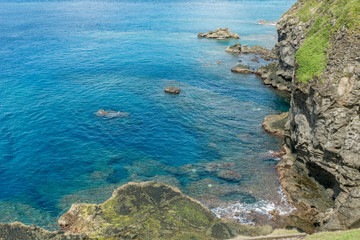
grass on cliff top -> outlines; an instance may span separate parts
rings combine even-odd
[[[314,234],[309,236],[304,239],[307,240],[351,240],[360,239],[360,230],[358,229],[354,230],[353,230],[334,232],[323,232]]]
[[[360,0],[335,0],[331,1],[325,0],[304,0],[297,3],[299,7],[295,14],[301,21],[306,22],[314,21],[311,27],[306,34],[306,39],[303,44],[297,52],[295,56],[298,64],[297,75],[298,80],[305,83],[312,79],[315,76],[319,78],[327,65],[327,59],[328,55],[326,50],[330,48],[330,37],[335,31],[343,28],[347,29],[350,34],[354,32],[359,33],[360,31]],[[334,18],[336,21],[334,25],[331,23]]]

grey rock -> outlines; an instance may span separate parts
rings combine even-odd
[[[305,206],[312,210],[311,221],[322,230],[336,230],[360,227],[360,170],[360,78],[360,66],[359,62],[360,40],[358,33],[350,34],[344,29],[334,32],[331,37],[328,52],[328,62],[319,80],[315,78],[306,84],[296,80],[296,72],[297,68],[295,54],[305,40],[305,30],[311,28],[312,22],[303,23],[293,14],[301,4],[296,4],[288,13],[284,14],[277,25],[279,42],[272,51],[279,56],[278,66],[269,69],[262,69],[258,72],[268,81],[274,74],[286,82],[291,82],[292,100],[285,135],[285,141],[296,157],[293,163],[288,167],[292,174],[288,179],[299,179],[292,184],[284,183],[291,181],[284,178],[282,186],[288,186],[285,190],[296,204]],[[313,186],[313,190],[309,193],[309,186]],[[277,80],[273,80],[275,86]]]
[[[165,87],[165,93],[174,94],[180,94],[180,88],[172,86],[168,86],[170,87]]]
[[[251,70],[249,66],[248,65],[238,64],[238,65],[232,68],[231,71],[237,73],[248,74],[252,74],[256,72],[252,70]]]
[[[206,33],[198,33],[198,38],[205,38],[222,39],[230,39],[228,38],[240,39],[240,36],[236,33],[231,33],[229,29],[227,28],[219,28],[214,31],[210,31]]]
[[[229,46],[226,48],[226,52],[228,52],[234,54],[240,54],[241,52],[241,45],[242,44],[238,43],[233,44],[235,45]]]

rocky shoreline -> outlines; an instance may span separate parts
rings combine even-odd
[[[342,230],[360,228],[360,116],[360,66],[359,59],[360,45],[359,22],[355,21],[352,25],[345,24],[342,20],[352,21],[336,12],[329,14],[325,9],[333,10],[325,0],[313,7],[310,2],[299,1],[277,22],[278,42],[272,51],[256,46],[251,47],[243,46],[239,43],[227,48],[226,51],[233,54],[258,54],[266,60],[279,60],[254,71],[244,64],[233,67],[232,72],[256,74],[261,77],[265,84],[281,90],[291,92],[291,105],[289,113],[268,116],[264,119],[263,126],[265,130],[284,139],[283,149],[276,156],[282,158],[276,167],[281,185],[286,196],[297,209],[289,216],[282,218],[276,212],[272,213],[275,218],[279,218],[278,227],[294,227],[308,233],[325,230]],[[34,226],[27,226],[21,223],[0,224],[0,239],[77,239],[180,239],[228,239],[238,235],[255,236],[269,234],[273,229],[269,226],[253,227],[218,218],[199,202],[185,195],[175,188],[164,184],[154,182],[130,183],[117,189],[111,198],[102,204],[74,204],[58,221],[63,230],[53,232]],[[316,52],[316,43],[311,34],[326,33],[332,31],[326,40],[328,44],[318,55],[309,57],[320,57],[326,52],[324,68],[312,73],[313,68],[306,69],[302,61],[310,47],[311,53]],[[199,33],[198,37],[221,39],[231,38],[240,39],[239,35],[231,33],[228,28],[221,28],[207,33]],[[228,168],[221,172],[217,173],[217,177],[236,182],[241,180],[241,176]],[[333,4],[340,7],[347,14],[358,16],[355,12],[338,0],[334,0]],[[319,25],[321,18],[327,19],[328,23],[323,23],[328,29],[323,30]],[[98,116],[108,115],[107,111],[99,110]],[[180,93],[180,89],[175,89],[169,93]]]

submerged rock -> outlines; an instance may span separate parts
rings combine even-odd
[[[241,174],[239,172],[231,170],[223,170],[219,172],[218,172],[217,176],[222,179],[229,181],[234,181],[236,182],[241,180],[242,178]]]
[[[271,233],[272,229],[268,226],[256,227],[247,226],[231,221],[217,218],[211,211],[195,200],[183,194],[177,189],[164,184],[153,182],[146,182],[142,183],[129,183],[117,189],[109,200],[100,205],[92,204],[73,204],[69,211],[59,218],[59,225],[70,232],[77,233],[84,233],[88,235],[92,238],[115,238],[125,239],[129,238],[144,239],[225,239],[233,237],[240,234],[253,236]]]
[[[106,111],[107,110],[98,110],[96,113],[97,116],[105,117],[109,118],[120,117],[125,117],[129,116],[129,113],[125,112],[114,111],[110,110]]]
[[[174,94],[180,94],[180,88],[172,86],[168,86],[170,87],[165,87],[165,93]]]
[[[249,66],[248,65],[238,64],[238,65],[231,69],[231,71],[236,73],[251,74],[255,73],[255,71],[251,70]]]
[[[198,38],[207,38],[222,39],[226,39],[231,38],[240,39],[240,36],[236,33],[231,33],[229,29],[227,28],[219,28],[214,31],[210,31],[206,33],[198,33]]]

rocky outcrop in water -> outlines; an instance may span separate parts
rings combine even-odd
[[[242,44],[238,43],[233,44],[235,45],[229,46],[226,48],[226,52],[234,54],[240,54],[241,52],[241,45]]]
[[[251,46],[250,47],[246,44],[243,45],[243,46],[239,43],[235,43],[235,44],[226,48],[226,52],[233,54],[247,54],[251,53],[257,55],[258,55],[265,60],[271,60],[278,59],[278,57],[268,49],[257,45]]]
[[[333,230],[355,228],[360,228],[360,86],[360,34],[358,30],[360,26],[360,13],[356,2],[335,0],[331,2],[322,0],[316,3],[303,1],[297,2],[280,20],[278,24],[279,41],[274,50],[278,55],[280,60],[275,74],[287,81],[292,81],[292,97],[285,141],[287,145],[291,150],[293,158],[285,158],[279,167],[283,187],[294,203],[308,214],[299,214],[300,218],[323,230]]]
[[[122,112],[110,110],[98,110],[96,113],[97,116],[102,117],[112,118],[119,117],[128,117],[129,115],[130,114],[126,112]]]
[[[180,88],[172,86],[168,86],[170,87],[165,87],[164,91],[166,92],[164,93],[175,94],[180,94]]]
[[[252,74],[256,72],[252,70],[251,70],[249,66],[248,65],[238,64],[238,65],[232,68],[231,71],[237,73],[248,74]]]
[[[217,218],[211,211],[195,200],[184,195],[177,189],[164,184],[153,182],[147,182],[143,183],[130,183],[121,187],[114,192],[111,198],[102,204],[98,205],[94,204],[73,204],[69,211],[59,218],[59,223],[62,228],[73,233],[83,233],[87,235],[91,238],[128,239],[201,239],[207,240],[214,239],[227,239],[239,235],[250,235],[250,236],[267,234],[272,231],[271,226],[255,227],[243,225],[236,222]]]
[[[242,46],[241,53],[247,54],[250,53],[258,55],[260,55],[260,57],[266,60],[271,60],[279,58],[268,49],[260,46],[259,45],[249,46],[246,44]]]
[[[205,38],[222,39],[230,39],[228,38],[240,39],[240,36],[236,33],[231,33],[229,29],[227,28],[219,28],[214,31],[210,31],[206,33],[198,33],[198,38]]]

